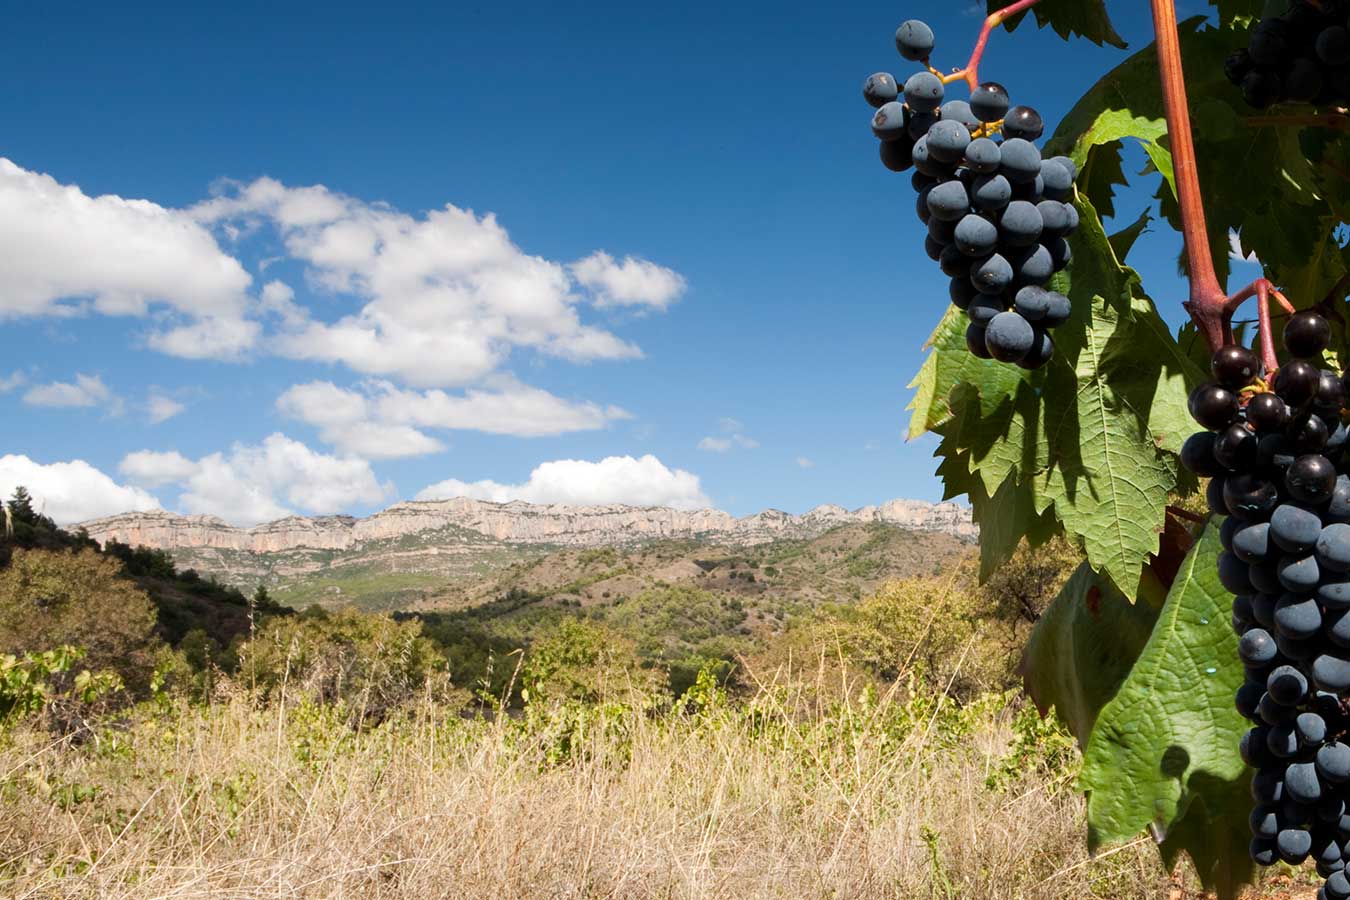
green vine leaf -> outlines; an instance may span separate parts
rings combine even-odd
[[[1229,624],[1231,596],[1218,581],[1217,558],[1221,550],[1217,523],[1210,522],[1190,550],[1169,593],[1146,645],[1114,696],[1101,709],[1085,750],[1079,786],[1088,793],[1089,847],[1130,840],[1147,828],[1165,840],[1163,850],[1174,859],[1183,850],[1192,858],[1206,886],[1229,898],[1251,874],[1243,809],[1251,806],[1244,794],[1248,774],[1236,748],[1247,725],[1231,700],[1245,675],[1237,660],[1237,639]]]
[[[1025,649],[1020,668],[1026,689],[1043,714],[1053,707],[1082,747],[1086,746],[1101,709],[1116,695],[1152,633],[1165,592],[1154,578],[1148,581],[1148,602],[1132,604],[1119,590],[1084,563],[1077,569],[1037,623]]]
[[[1066,39],[1073,35],[1083,37],[1098,45],[1106,44],[1123,49],[1128,45],[1115,30],[1108,16],[1104,0],[1044,0],[1033,9],[1038,27],[1050,27],[1062,38]],[[1010,32],[1016,29],[1026,17],[1027,13],[1022,13],[1007,20],[1003,26]],[[987,10],[991,14],[1008,5],[1008,0],[987,0]]]
[[[1190,485],[1174,454],[1193,429],[1186,406],[1187,388],[1201,378],[1140,289],[1138,275],[1120,265],[1089,202],[1080,199],[1081,228],[1072,240],[1075,262],[1071,277],[1059,276],[1053,284],[1071,298],[1075,315],[1055,332],[1057,351],[1050,364],[1036,373],[973,358],[964,345],[965,317],[950,309],[930,340],[931,353],[916,379],[910,435],[932,430],[943,437],[937,452],[944,461],[939,470],[951,494],[955,487],[970,495],[976,518],[993,540],[982,561],[987,573],[1021,537],[1046,535],[1049,515],[1083,548],[1091,565],[1132,599],[1137,595],[1141,570],[1149,555],[1157,550],[1168,495]]]
[[[1152,217],[1148,209],[1145,209],[1134,222],[1111,235],[1108,239],[1113,252],[1118,260],[1124,262],[1138,237],[1146,231]]]

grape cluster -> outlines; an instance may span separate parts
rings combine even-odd
[[[1342,0],[1295,0],[1284,14],[1260,20],[1251,33],[1248,47],[1237,50],[1226,61],[1225,72],[1231,83],[1240,88],[1248,105],[1260,109],[1282,102],[1340,105],[1350,102],[1350,5]]]
[[[884,166],[898,173],[913,168],[912,185],[918,194],[917,215],[927,228],[926,252],[950,278],[950,300],[970,318],[965,340],[973,355],[1034,369],[1046,364],[1054,350],[1049,331],[1070,318],[1069,298],[1046,287],[1053,275],[1069,265],[1072,254],[1066,238],[1079,226],[1079,215],[1071,201],[1077,168],[1067,156],[1044,159],[1034,143],[1045,131],[1041,115],[1028,106],[1011,107],[1007,90],[995,82],[980,84],[968,100],[945,100],[943,80],[926,69],[909,77],[902,86],[888,73],[875,73],[864,82],[864,97],[876,111],[871,122]],[[897,29],[896,45],[904,59],[926,62],[934,46],[933,31],[925,24],[911,19]]]
[[[1194,474],[1210,478],[1207,497],[1212,512],[1225,517],[1221,527],[1220,581],[1234,596],[1231,616],[1247,678],[1235,697],[1238,710],[1255,724],[1241,739],[1241,757],[1254,768],[1251,856],[1258,864],[1300,863],[1311,857],[1326,882],[1321,896],[1338,900],[1350,898],[1350,707],[1342,701],[1350,695],[1350,476],[1345,475],[1347,427],[1340,421],[1348,387],[1342,377],[1315,364],[1327,346],[1331,330],[1323,316],[1309,310],[1291,316],[1283,336],[1290,359],[1273,374],[1273,392],[1256,383],[1261,370],[1256,356],[1244,346],[1226,346],[1213,355],[1213,381],[1197,388],[1190,397],[1190,414],[1206,429],[1188,438],[1182,449],[1182,461]]]

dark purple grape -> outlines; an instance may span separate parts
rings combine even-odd
[[[1200,431],[1190,436],[1183,444],[1180,455],[1183,466],[1192,473],[1200,477],[1211,477],[1221,473],[1224,469],[1218,462],[1214,454],[1215,435],[1208,431]]]
[[[1239,410],[1239,400],[1235,393],[1215,383],[1208,383],[1198,387],[1189,395],[1189,410],[1195,421],[1204,427],[1216,431],[1227,426],[1237,417]]]
[[[1262,432],[1283,431],[1289,420],[1289,412],[1285,402],[1273,393],[1262,393],[1254,396],[1249,400],[1246,410],[1248,422]]]
[[[1292,450],[1297,454],[1320,453],[1326,446],[1329,435],[1329,431],[1324,421],[1316,415],[1306,415],[1298,418],[1289,426],[1288,431]]]
[[[1328,346],[1330,339],[1330,326],[1326,319],[1315,311],[1305,310],[1294,314],[1286,323],[1283,335],[1284,344],[1290,355],[1298,359],[1308,359],[1319,356]]]
[[[1296,359],[1280,368],[1276,374],[1274,387],[1277,395],[1290,407],[1299,407],[1313,400],[1320,385],[1320,371],[1310,363],[1301,359]]]
[[[1214,353],[1211,362],[1212,374],[1218,383],[1233,390],[1239,390],[1251,384],[1259,373],[1260,365],[1258,358],[1252,350],[1241,345],[1233,344],[1222,347]]]
[[[1003,134],[1005,138],[1020,138],[1030,141],[1034,141],[1040,138],[1044,132],[1044,122],[1042,116],[1033,108],[1022,105],[1018,105],[1007,112],[1004,119]]]
[[[868,77],[865,82],[863,90],[865,100],[874,108],[880,108],[887,103],[897,100],[899,93],[899,88],[893,76],[884,72],[879,72]]]
[[[1285,479],[1286,487],[1291,497],[1298,502],[1313,505],[1320,504],[1330,499],[1335,488],[1337,475],[1334,465],[1325,457],[1317,454],[1307,454],[1296,459],[1286,472]]]
[[[1257,439],[1255,434],[1247,428],[1245,424],[1239,422],[1231,425],[1217,434],[1213,444],[1213,458],[1226,469],[1237,472],[1248,470],[1255,466],[1257,459]]]
[[[995,82],[987,82],[980,85],[971,93],[970,104],[971,110],[980,121],[987,123],[992,123],[1003,119],[1008,112],[1010,103],[1008,92],[1002,85]]]

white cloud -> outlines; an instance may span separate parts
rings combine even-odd
[[[758,441],[743,434],[744,424],[735,418],[723,417],[719,422],[719,427],[724,436],[706,436],[699,441],[697,448],[706,452],[726,453],[736,448],[745,449],[753,449],[759,446]]]
[[[144,490],[117,484],[108,476],[83,460],[40,464],[23,455],[0,455],[0,496],[8,498],[16,487],[21,485],[27,488],[34,499],[35,508],[54,519],[58,524],[65,525],[122,512],[151,510],[159,507],[158,501]]]
[[[115,402],[113,395],[100,377],[77,374],[73,383],[59,382],[33,386],[23,395],[22,402],[29,406],[70,408],[88,408]]]
[[[621,264],[606,252],[598,251],[570,266],[572,274],[580,284],[596,292],[596,306],[604,307],[627,306],[644,306],[663,311],[687,289],[685,279],[674,270],[627,255]]]
[[[134,483],[148,487],[158,487],[185,481],[198,471],[197,464],[176,451],[160,452],[143,450],[126,455],[119,465],[119,471]]]
[[[16,371],[7,376],[0,376],[0,394],[10,393],[23,385],[27,382],[27,376],[21,371]]]
[[[283,414],[319,428],[322,440],[347,452],[370,458],[393,458],[424,455],[445,449],[441,443],[418,429],[469,430],[524,437],[546,436],[602,428],[611,421],[629,418],[629,413],[616,407],[568,401],[504,375],[489,380],[490,388],[472,388],[456,396],[441,390],[408,391],[382,381],[365,382],[359,390],[341,388],[329,382],[319,381],[293,386],[277,399],[277,409]]]
[[[215,515],[238,525],[250,525],[301,512],[322,515],[342,512],[357,504],[375,504],[388,498],[393,492],[392,485],[379,483],[367,461],[356,457],[335,457],[313,451],[304,444],[275,432],[258,445],[234,444],[228,453],[215,453],[194,461],[174,452],[139,451],[124,458],[120,468],[131,477],[147,478],[162,484],[173,483],[181,486],[180,504],[186,512]]]
[[[1237,231],[1229,230],[1230,258],[1235,261],[1259,264],[1260,261],[1254,252],[1244,255],[1242,251],[1241,240]]]
[[[497,370],[517,347],[575,361],[638,358],[642,351],[608,331],[582,322],[577,309],[587,299],[575,289],[593,284],[597,302],[665,306],[684,284],[672,271],[635,258],[606,266],[592,257],[574,281],[567,266],[523,252],[491,214],[482,215],[450,205],[415,216],[333,192],[321,186],[293,188],[264,177],[246,185],[228,185],[226,192],[191,211],[199,222],[254,230],[267,223],[276,228],[289,256],[307,265],[306,278],[315,289],[356,296],[364,306],[333,321],[320,321],[295,303],[285,284],[263,288],[262,308],[281,317],[280,331],[269,344],[278,354],[297,359],[340,363],[363,374],[394,377],[417,387],[453,387],[475,383]]]
[[[145,316],[157,305],[191,324],[200,319],[211,320],[210,335],[164,336],[150,343],[171,354],[186,348],[198,355],[216,355],[224,331],[234,335],[226,347],[234,353],[248,330],[242,327],[251,277],[237,260],[222,251],[211,233],[183,211],[168,209],[152,202],[107,195],[92,198],[76,186],[61,184],[48,175],[30,172],[0,157],[0,301],[0,318],[30,316],[70,316],[92,309],[104,315]]]
[[[669,468],[653,455],[645,455],[639,458],[629,456],[605,458],[597,462],[577,460],[559,460],[544,463],[535,468],[526,483],[511,485],[488,480],[468,483],[453,478],[430,486],[416,494],[418,500],[447,499],[466,497],[501,502],[520,500],[540,504],[557,503],[575,505],[623,504],[645,506],[665,506],[680,509],[697,509],[711,506],[711,500],[703,493],[698,476],[683,470]]]
[[[146,413],[150,424],[160,424],[184,412],[186,408],[184,404],[172,398],[162,394],[152,393],[146,401]]]
[[[795,459],[797,465],[803,469],[810,469],[815,467],[815,462],[807,457],[800,456]]]

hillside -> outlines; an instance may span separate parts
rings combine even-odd
[[[161,511],[123,514],[82,524],[92,539],[166,550],[178,565],[247,590],[264,583],[279,599],[296,606],[353,604],[372,609],[424,608],[449,589],[456,597],[490,595],[500,579],[522,578],[521,570],[573,547],[574,556],[558,555],[540,571],[564,570],[588,550],[612,548],[628,560],[620,567],[644,572],[606,590],[628,590],[638,583],[683,580],[678,571],[667,577],[646,571],[666,557],[686,573],[701,557],[720,558],[740,553],[772,567],[771,555],[801,553],[806,545],[836,531],[856,536],[875,526],[937,540],[942,547],[970,544],[977,536],[966,509],[955,505],[900,500],[852,511],[829,505],[798,516],[771,510],[738,519],[718,510],[686,511],[652,507],[503,504],[461,500],[401,503],[370,517],[289,518],[247,529],[234,528],[212,517],[175,515]],[[887,560],[854,561],[852,575],[821,574],[810,584],[784,583],[776,586],[788,598],[831,590],[859,591],[865,569],[904,574],[906,566],[888,567]],[[554,581],[555,586],[602,573],[588,572]],[[859,549],[843,536],[840,558]],[[829,553],[824,545],[817,549],[819,566]]]

